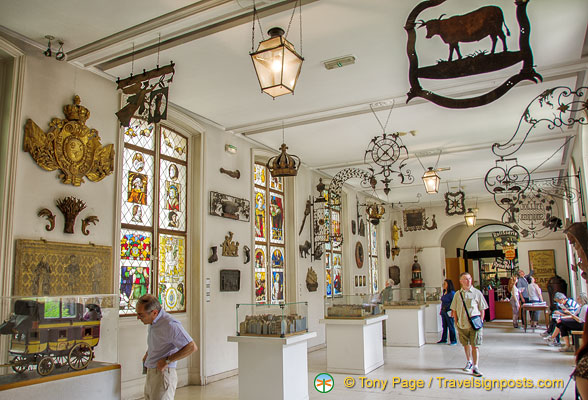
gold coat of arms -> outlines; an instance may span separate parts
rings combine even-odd
[[[114,158],[114,151],[113,144],[102,146],[100,142],[100,138],[97,130],[87,127],[85,123],[90,116],[90,110],[80,105],[80,97],[76,95],[73,101],[73,105],[66,105],[63,109],[66,119],[53,118],[49,124],[50,130],[46,133],[29,118],[26,123],[25,128],[24,150],[30,153],[35,162],[42,168],[48,171],[61,170],[60,178],[62,183],[80,186],[84,181],[83,177],[85,176],[92,181],[97,182],[113,172]]]

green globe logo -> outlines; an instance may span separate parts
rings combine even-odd
[[[316,376],[314,380],[314,386],[317,391],[321,393],[327,393],[331,391],[333,389],[334,385],[334,381],[333,377],[329,374],[325,373],[321,373]]]

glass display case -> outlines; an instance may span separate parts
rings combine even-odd
[[[386,306],[413,306],[426,304],[427,292],[425,287],[416,287],[414,288],[387,288],[382,295],[382,303]]]
[[[437,302],[441,301],[441,297],[443,293],[443,291],[441,287],[425,287],[425,301],[426,303],[433,302]]]
[[[381,313],[380,305],[378,296],[356,294],[354,295],[344,295],[336,297],[326,297],[324,304],[324,314],[325,318],[351,318],[356,319],[367,318]]]
[[[41,376],[49,375],[57,369],[81,370],[87,367],[92,360],[116,363],[118,358],[118,295],[74,295],[72,296],[40,297],[29,296],[23,297],[0,297],[1,336],[0,347],[2,354],[9,354],[3,359],[8,361],[2,367],[2,375],[17,373],[24,373],[33,369]]]
[[[236,304],[236,326],[237,336],[242,336],[246,335],[255,336],[268,336],[285,337],[290,335],[308,332],[308,302],[294,302],[292,303],[270,304]]]

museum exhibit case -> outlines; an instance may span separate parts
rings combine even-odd
[[[425,331],[427,333],[438,333],[442,331],[442,322],[440,314],[441,309],[441,305],[442,287],[425,287],[425,301],[426,305],[424,313]]]
[[[344,295],[333,297],[325,297],[324,306],[324,312],[325,318],[342,318],[357,319],[368,318],[381,313],[381,304],[372,301],[374,296],[370,295],[364,295],[356,294],[354,295]]]
[[[393,288],[387,297],[382,299],[384,312],[391,321],[403,321],[403,329],[399,329],[393,324],[386,324],[386,346],[398,346],[419,347],[425,344],[425,311],[427,307],[427,293],[437,293],[436,290],[427,291],[425,287],[416,287],[412,288]]]
[[[308,302],[293,302],[291,303],[267,304],[252,304],[246,303],[236,304],[236,332],[237,336],[266,336],[285,337],[291,335],[304,333],[308,332]]]
[[[83,375],[92,375],[93,387],[100,381],[101,394],[110,397],[120,395],[120,367],[117,363],[118,357],[118,295],[94,295],[0,297],[0,333],[1,337],[0,348],[2,355],[2,373],[0,377],[0,390],[18,391],[13,395],[35,397],[35,393],[43,393],[46,389],[43,384],[54,380]]]

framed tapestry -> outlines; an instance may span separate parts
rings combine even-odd
[[[86,244],[78,244],[19,239],[16,243],[16,254],[14,270],[13,295],[18,296],[54,296],[92,294],[105,294],[113,292],[113,279],[112,247]]]
[[[425,209],[413,209],[411,210],[404,210],[403,215],[405,231],[412,231],[423,230],[427,228],[425,226],[426,222],[425,213]]]
[[[547,284],[550,278],[554,277],[556,272],[555,267],[555,253],[553,249],[548,250],[529,250],[528,253],[530,269],[534,271],[533,275],[536,281],[536,282],[543,291],[547,291]]]

